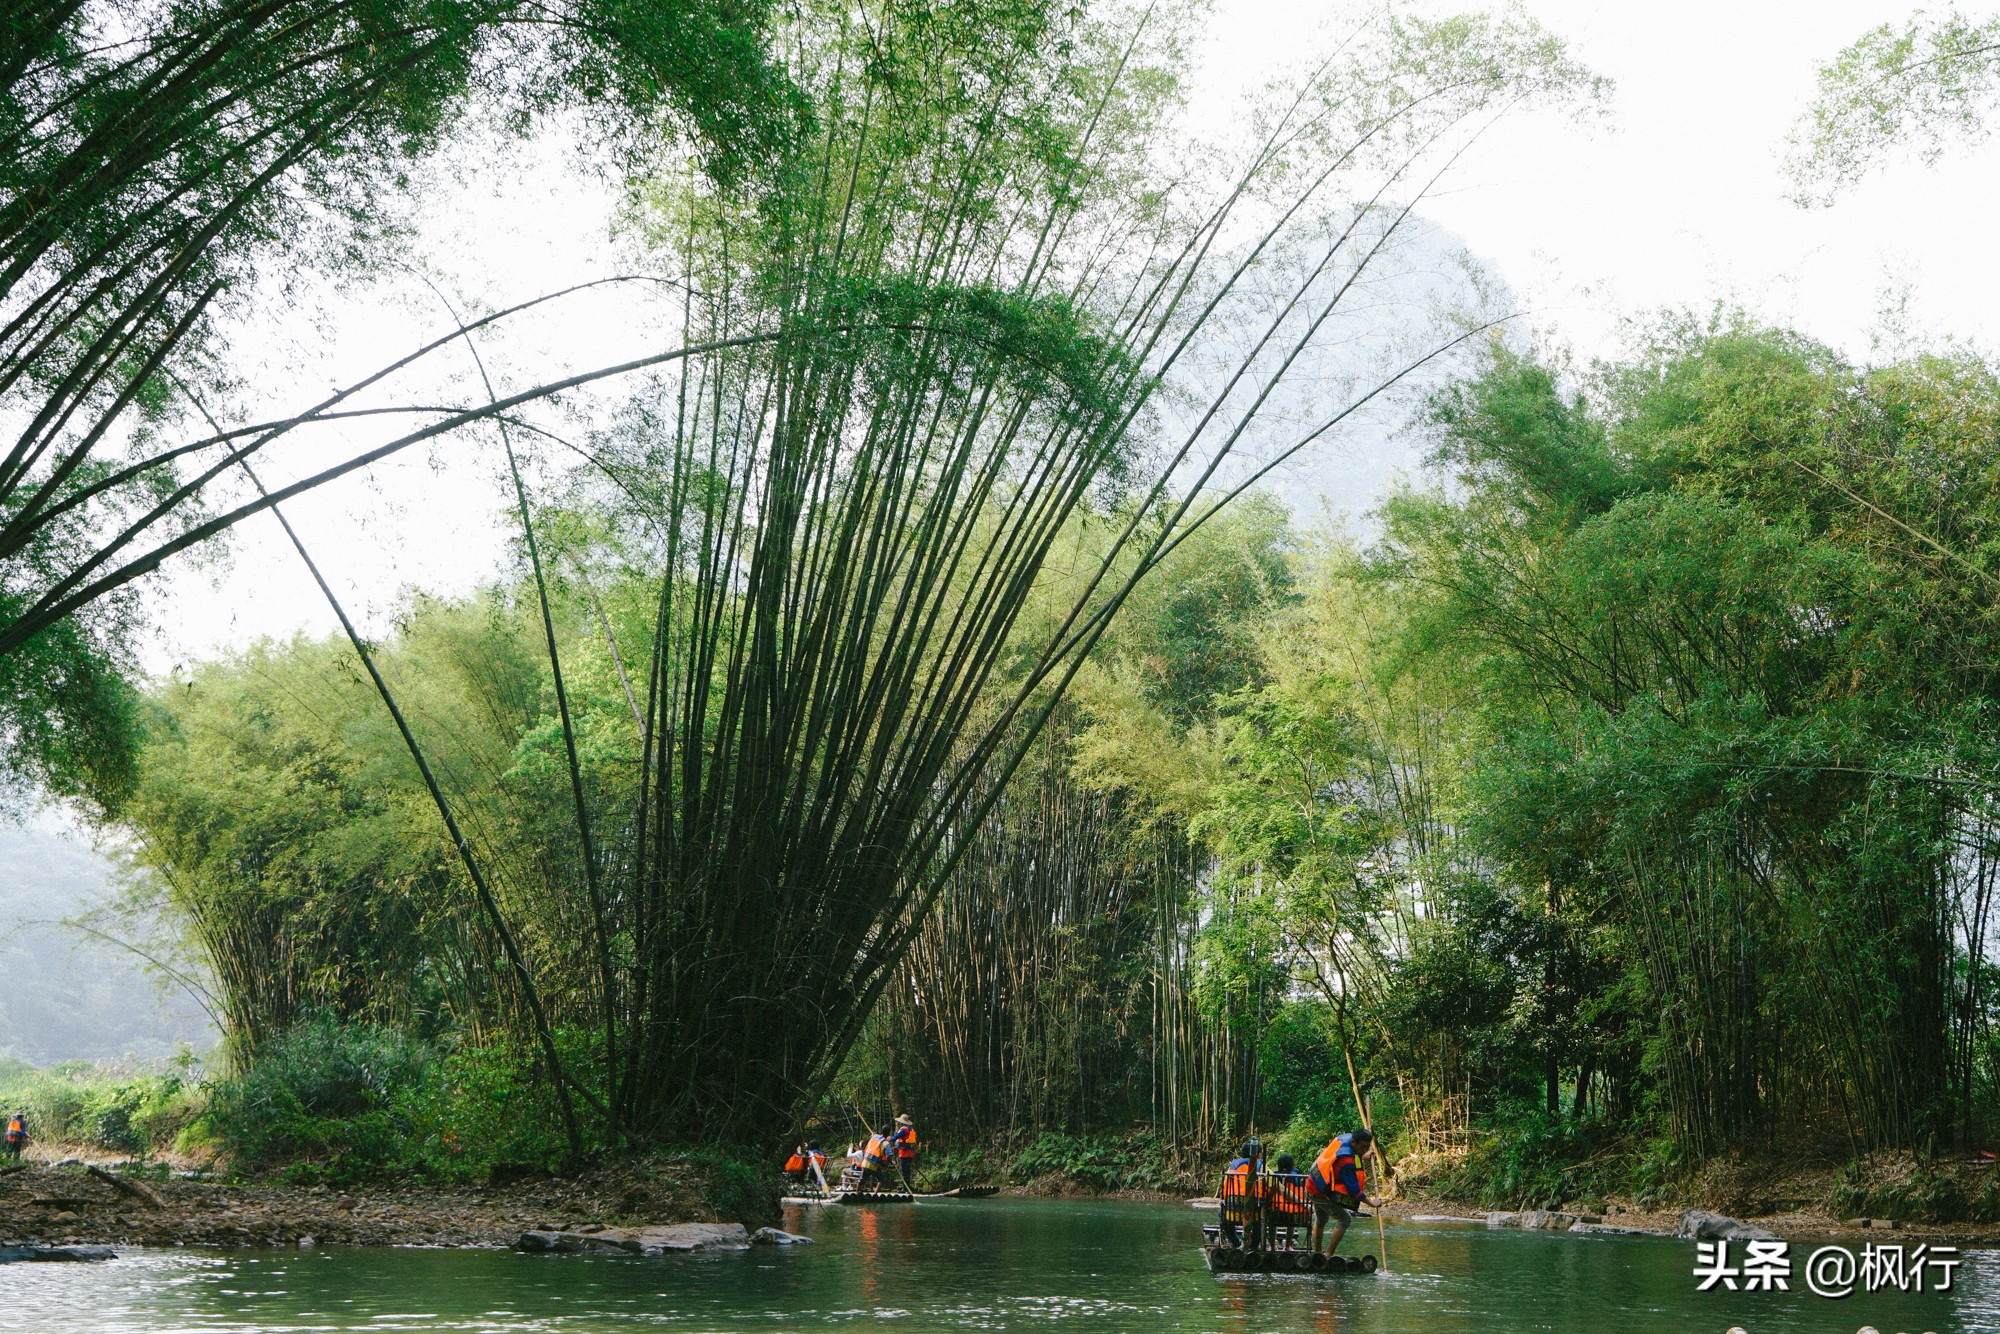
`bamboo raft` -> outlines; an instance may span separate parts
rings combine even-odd
[[[935,1193],[915,1193],[837,1189],[828,1194],[786,1195],[781,1198],[781,1203],[787,1205],[850,1205],[905,1204],[932,1200],[985,1198],[997,1194],[998,1187],[994,1185],[974,1185]]]
[[[1339,1273],[1374,1274],[1380,1265],[1374,1254],[1328,1257],[1297,1245],[1294,1239],[1281,1245],[1253,1250],[1221,1244],[1219,1226],[1210,1225],[1204,1228],[1204,1243],[1201,1250],[1210,1273],[1334,1274]]]

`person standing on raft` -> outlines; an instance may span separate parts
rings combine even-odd
[[[910,1118],[906,1115],[898,1113],[894,1118],[895,1129],[888,1137],[888,1143],[894,1147],[896,1163],[902,1184],[912,1190],[918,1150],[917,1133]]]
[[[1224,1244],[1233,1247],[1242,1244],[1255,1251],[1263,1244],[1263,1207],[1264,1201],[1262,1147],[1259,1141],[1253,1138],[1242,1143],[1241,1154],[1226,1167],[1221,1184],[1220,1234]],[[1238,1225],[1245,1229],[1243,1240],[1239,1241]]]
[[[880,1189],[882,1174],[894,1159],[894,1152],[887,1136],[870,1133],[860,1154],[859,1167],[860,1186],[864,1191]]]
[[[1356,1212],[1368,1201],[1365,1195],[1366,1174],[1359,1161],[1373,1149],[1373,1132],[1365,1128],[1334,1138],[1320,1154],[1308,1175],[1307,1194],[1313,1208],[1311,1235],[1312,1250],[1319,1251],[1322,1230],[1328,1232],[1324,1252],[1329,1258],[1336,1250]]]

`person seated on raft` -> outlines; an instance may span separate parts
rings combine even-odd
[[[858,1189],[862,1186],[865,1157],[862,1147],[851,1141],[844,1155],[844,1163],[839,1184],[841,1189]]]
[[[816,1141],[807,1140],[797,1145],[785,1163],[784,1170],[788,1178],[802,1185],[815,1186],[822,1181],[827,1158]]]
[[[1275,1161],[1274,1170],[1266,1180],[1266,1216],[1270,1242],[1295,1247],[1299,1229],[1306,1227],[1312,1215],[1307,1176],[1297,1170],[1295,1158],[1289,1154],[1282,1154]]]
[[[1364,1128],[1334,1138],[1320,1154],[1309,1174],[1307,1195],[1313,1209],[1311,1248],[1319,1251],[1322,1229],[1327,1232],[1324,1254],[1333,1255],[1354,1215],[1367,1200],[1365,1193],[1366,1175],[1359,1162],[1373,1147],[1373,1132]]]
[[[1260,1249],[1263,1241],[1262,1217],[1264,1198],[1262,1147],[1259,1141],[1253,1138],[1242,1143],[1241,1155],[1228,1165],[1223,1175],[1221,1190],[1220,1233],[1223,1244],[1232,1247],[1243,1245],[1252,1250]],[[1244,1228],[1245,1236],[1239,1240],[1239,1224]]]

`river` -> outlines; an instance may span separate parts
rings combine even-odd
[[[791,1210],[786,1225],[817,1239],[811,1246],[653,1259],[525,1255],[502,1251],[330,1248],[314,1251],[131,1250],[107,1265],[16,1264],[0,1267],[0,1331],[247,1331],[462,1330],[580,1334],[584,1331],[778,1331],[822,1328],[893,1331],[1176,1331],[1441,1334],[1446,1331],[1722,1332],[1732,1325],[1762,1331],[1967,1331],[2000,1329],[2000,1252],[1966,1251],[1951,1293],[1870,1292],[1835,1301],[1807,1292],[1802,1270],[1812,1245],[1798,1244],[1792,1292],[1696,1292],[1694,1244],[1653,1239],[1391,1224],[1389,1271],[1377,1275],[1211,1277],[1196,1250],[1201,1215],[1184,1207],[1121,1202],[996,1199],[868,1208]],[[1376,1250],[1371,1224],[1363,1248]]]

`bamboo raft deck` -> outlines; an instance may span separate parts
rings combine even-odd
[[[894,1191],[835,1190],[827,1194],[789,1195],[781,1197],[781,1203],[788,1205],[849,1205],[908,1204],[934,1200],[987,1198],[998,1193],[998,1187],[993,1185],[978,1185],[931,1193],[909,1193]]]
[[[1374,1254],[1325,1257],[1314,1251],[1298,1246],[1295,1238],[1287,1238],[1279,1245],[1252,1250],[1221,1244],[1219,1226],[1204,1226],[1204,1244],[1200,1248],[1209,1272],[1216,1274],[1232,1273],[1311,1274],[1330,1276],[1337,1274],[1374,1274],[1380,1265]]]

